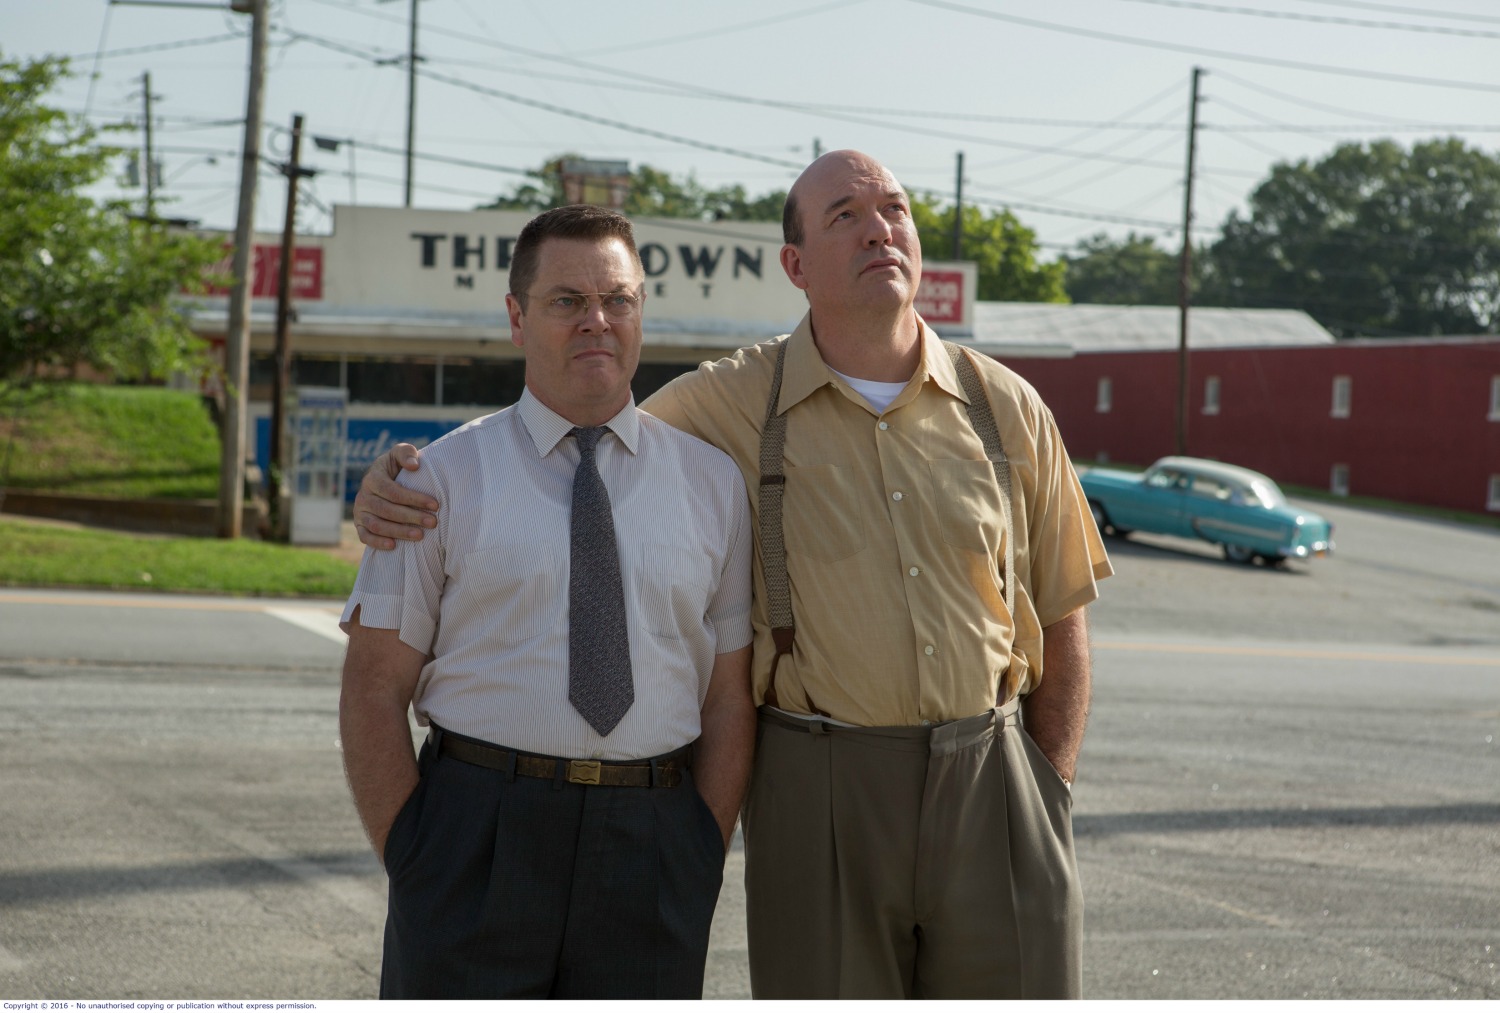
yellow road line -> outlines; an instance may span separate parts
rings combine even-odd
[[[1276,648],[1227,645],[1148,643],[1095,640],[1093,646],[1099,649],[1153,653],[1197,654],[1364,661],[1488,667],[1500,667],[1500,658],[1494,658],[1382,653],[1365,651],[1292,648]]]

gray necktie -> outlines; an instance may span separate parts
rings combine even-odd
[[[574,480],[571,509],[571,552],[569,598],[569,701],[600,736],[608,735],[632,705],[634,697],[622,580],[610,502],[595,460],[595,447],[607,428],[601,427],[571,429],[581,453]]]

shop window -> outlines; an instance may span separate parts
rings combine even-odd
[[[341,356],[304,356],[293,354],[289,382],[294,386],[344,387]],[[274,355],[257,352],[250,357],[249,370],[248,396],[250,400],[269,401],[272,396],[274,377]]]
[[[1496,375],[1491,378],[1488,420],[1493,421],[1500,421],[1500,375]]]
[[[1112,382],[1110,377],[1100,377],[1097,382],[1096,401],[1096,413],[1109,413],[1112,408]]]
[[[1351,416],[1352,394],[1352,378],[1348,376],[1335,376],[1333,380],[1331,417],[1338,418],[1347,418]]]
[[[1500,511],[1500,475],[1491,475],[1489,478],[1486,509],[1490,511]]]
[[[1207,415],[1217,415],[1220,411],[1220,395],[1221,385],[1219,376],[1209,376],[1205,380],[1202,414]]]
[[[1330,490],[1334,495],[1346,497],[1350,494],[1350,470],[1348,465],[1340,463],[1332,466],[1330,478]]]
[[[442,363],[441,402],[442,406],[457,406],[494,408],[513,404],[519,400],[524,388],[524,360],[498,360],[446,357]]]
[[[436,401],[436,361],[429,358],[359,359],[350,358],[347,373],[350,403],[435,405]]]
[[[344,387],[341,356],[334,355],[322,356],[310,356],[294,355],[292,365],[292,383],[297,386],[317,386],[335,388]]]

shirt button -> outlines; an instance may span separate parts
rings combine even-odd
[[[931,645],[929,645],[924,648],[925,655],[930,656],[934,655],[936,649]]]
[[[903,495],[901,491],[896,491],[892,493],[892,500],[899,501],[903,499]]]
[[[921,571],[918,567],[914,566],[908,570],[909,575],[914,577],[919,575]]]
[[[878,428],[883,431],[889,429],[889,424],[883,420],[878,423]]]

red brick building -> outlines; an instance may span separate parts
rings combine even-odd
[[[1194,348],[1190,332],[1187,453],[1251,467],[1281,482],[1469,511],[1500,511],[1500,337],[1352,341],[1284,346]],[[1068,359],[997,355],[1036,386],[1054,412],[1071,452],[1078,458],[1144,464],[1175,451],[1178,355],[1175,348],[1103,349],[1082,342]]]

